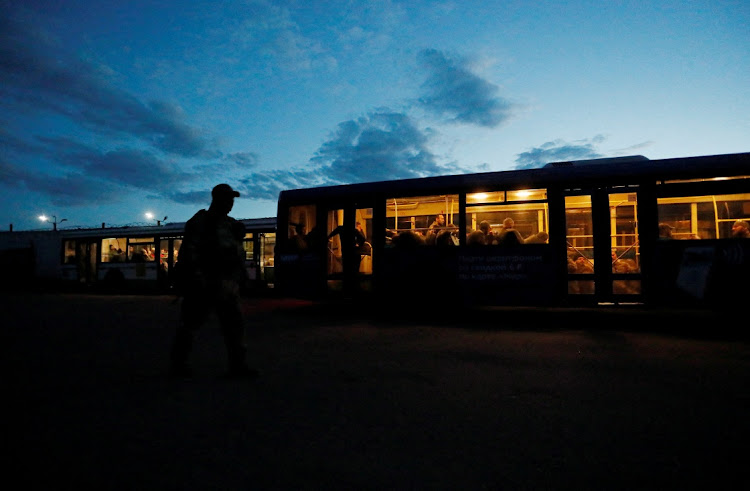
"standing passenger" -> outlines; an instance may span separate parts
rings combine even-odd
[[[191,376],[191,371],[188,360],[196,330],[202,325],[211,312],[215,312],[219,320],[227,352],[229,377],[251,377],[257,375],[256,371],[249,368],[246,363],[245,326],[240,304],[240,287],[248,280],[244,264],[245,256],[242,243],[245,233],[245,225],[227,215],[233,207],[234,198],[241,195],[227,184],[219,184],[213,188],[211,205],[208,210],[201,209],[186,223],[184,236],[180,250],[178,266],[183,277],[183,297],[179,320],[171,354],[171,373],[176,376]]]
[[[666,223],[663,222],[658,225],[659,233],[659,239],[666,240],[673,238],[673,233],[674,227]]]

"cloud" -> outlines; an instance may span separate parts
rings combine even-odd
[[[524,169],[537,168],[551,162],[588,159],[599,158],[604,156],[596,150],[595,145],[603,142],[605,138],[601,135],[597,135],[588,141],[585,140],[573,143],[568,143],[561,140],[550,141],[545,143],[540,146],[519,154],[516,159],[516,169]]]
[[[6,114],[14,114],[16,119],[3,122],[4,129],[0,131],[0,185],[23,188],[49,196],[53,203],[62,206],[89,206],[93,202],[110,202],[129,188],[148,190],[160,195],[170,195],[176,187],[207,177],[212,178],[231,170],[252,168],[257,162],[257,156],[249,151],[223,155],[215,139],[209,138],[204,131],[188,123],[185,111],[176,103],[156,100],[144,103],[128,92],[117,88],[111,78],[111,70],[85,61],[61,49],[52,39],[27,20],[19,20],[28,13],[18,10],[0,18],[0,97]],[[64,122],[68,136],[63,137],[42,126],[34,126],[31,131],[21,131],[25,118],[34,116],[37,121]],[[201,167],[185,168],[196,157],[201,157]],[[171,159],[179,159],[183,168]]]
[[[259,159],[258,155],[252,152],[236,152],[238,153],[229,154],[225,156],[225,160],[234,164],[239,167],[244,168],[249,168],[257,166]]]
[[[187,157],[209,157],[219,155],[214,143],[207,138],[203,131],[186,123],[184,112],[175,104],[163,101],[153,101],[146,105],[130,94],[115,87],[108,78],[109,70],[105,67],[99,67],[64,52],[31,26],[21,24],[9,17],[0,22],[0,90],[6,109],[18,114],[33,112],[48,113],[48,118],[62,117],[90,132],[101,135],[116,135],[135,138],[142,143],[169,154]]]
[[[310,162],[310,167],[294,169],[259,172],[247,176],[242,182],[249,195],[263,199],[277,199],[280,190],[289,189],[414,178],[455,173],[464,173],[470,171],[455,164],[439,164],[428,147],[430,133],[419,128],[407,114],[382,109],[370,113],[357,119],[341,122],[328,140],[322,144]]]
[[[116,201],[116,197],[121,189],[111,183],[76,172],[72,172],[59,176],[40,174],[30,169],[24,169],[18,166],[14,166],[5,161],[0,161],[0,182],[18,188],[22,186],[29,191],[43,194],[49,198],[51,204],[62,206],[90,206],[93,201],[102,204]]]
[[[312,161],[321,164],[325,170],[326,179],[334,183],[349,183],[373,180],[387,180],[434,175],[445,172],[445,168],[437,164],[434,156],[427,147],[427,137],[407,114],[381,110],[357,119],[344,122],[339,124],[331,139],[320,147]]]
[[[264,0],[250,0],[238,15],[244,19],[237,27],[230,29],[231,34],[230,43],[224,51],[230,53],[238,50],[249,58],[267,60],[266,69],[272,71],[281,69],[293,72],[305,72],[318,69],[327,70],[335,69],[338,63],[324,44],[303,34],[301,28],[294,20],[288,8],[284,6],[278,6]]]
[[[418,61],[428,72],[427,80],[421,85],[426,93],[418,99],[418,103],[426,110],[439,116],[448,118],[449,122],[470,124],[484,127],[493,128],[505,122],[511,117],[517,106],[497,95],[498,87],[471,72],[464,60],[448,59],[440,50],[428,49],[419,53]]]

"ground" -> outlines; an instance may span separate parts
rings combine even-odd
[[[704,489],[729,480],[744,482],[748,436],[750,345],[738,332],[717,330],[714,314],[609,310],[502,309],[473,312],[440,320],[403,318],[379,308],[369,317],[356,308],[334,312],[303,302],[266,298],[245,301],[250,360],[262,373],[256,380],[224,380],[225,356],[219,330],[213,322],[199,333],[193,364],[197,375],[190,381],[170,379],[167,372],[168,351],[179,306],[171,296],[30,295],[3,296],[4,371],[8,384],[10,471],[27,487],[45,484],[108,489]]]

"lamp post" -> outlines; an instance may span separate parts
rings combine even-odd
[[[145,216],[148,220],[152,220],[155,218],[154,217],[153,213],[149,212],[147,212],[146,211]],[[162,220],[156,219],[157,225],[158,226],[160,226],[162,221],[166,221],[168,217],[166,215]]]
[[[57,231],[57,224],[63,222],[68,220],[66,218],[62,219],[58,222],[56,216],[54,215],[52,216],[53,220],[52,222],[53,224],[53,231]],[[38,217],[40,220],[45,222],[49,221],[49,218],[45,215],[43,214]]]

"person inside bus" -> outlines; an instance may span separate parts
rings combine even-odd
[[[245,264],[245,254],[242,242],[245,235],[245,227],[243,223],[228,216],[234,205],[234,199],[241,195],[227,184],[219,184],[212,189],[212,200],[208,210],[202,209],[186,222],[178,262],[175,267],[179,272],[179,285],[182,295],[179,318],[170,356],[170,371],[173,376],[190,377],[189,357],[196,332],[208,318],[211,313],[215,313],[223,334],[228,360],[228,377],[233,378],[251,378],[257,376],[257,371],[249,368],[246,362],[245,323],[240,302],[240,290],[249,281]]]
[[[547,231],[541,231],[536,234],[533,234],[523,240],[525,244],[534,243],[547,243],[549,237]]]
[[[480,230],[474,230],[468,234],[466,243],[468,247],[469,246],[474,247],[486,245],[485,238],[485,234]]]
[[[674,227],[666,223],[663,222],[658,224],[659,236],[659,240],[666,240],[673,239],[673,233]]]
[[[334,236],[339,235],[339,239],[342,245],[347,243],[354,246],[352,260],[354,271],[359,271],[363,256],[368,255],[372,255],[372,248],[370,243],[368,242],[361,224],[358,220],[353,228],[340,225],[333,229],[328,235],[329,242]]]
[[[306,226],[302,223],[292,223],[293,229],[294,230],[293,234],[290,238],[290,246],[292,250],[296,252],[303,251],[307,249],[308,245],[305,234]]]
[[[747,221],[743,220],[738,220],[733,223],[731,235],[734,238],[750,238],[750,225]]]
[[[340,236],[340,240],[353,244],[356,251],[360,254],[371,255],[371,246],[367,240],[366,236],[361,223],[357,221],[353,230],[348,230],[342,225],[337,226],[328,236],[329,240],[338,235]]]
[[[478,229],[483,233],[484,237],[484,243],[487,245],[497,245],[497,239],[493,231],[492,232],[490,221],[484,220],[480,222]]]
[[[513,218],[508,217],[503,220],[503,227],[498,238],[498,244],[504,246],[510,246],[522,244],[524,240],[520,233],[514,228],[515,224]]]
[[[397,247],[403,249],[409,249],[424,245],[425,245],[425,238],[420,234],[414,231],[410,230],[404,230],[397,233],[399,234],[392,238],[392,243]]]
[[[429,229],[433,234],[437,234],[440,230],[446,226],[446,220],[444,214],[438,214],[433,222],[430,224]]]
[[[114,245],[110,244],[109,247],[109,261],[112,262],[121,262],[122,260],[122,250],[120,249],[115,249]]]
[[[456,237],[454,235],[457,229],[456,225],[450,224],[447,228],[439,232],[435,240],[435,245],[438,247],[453,246],[457,245]]]

